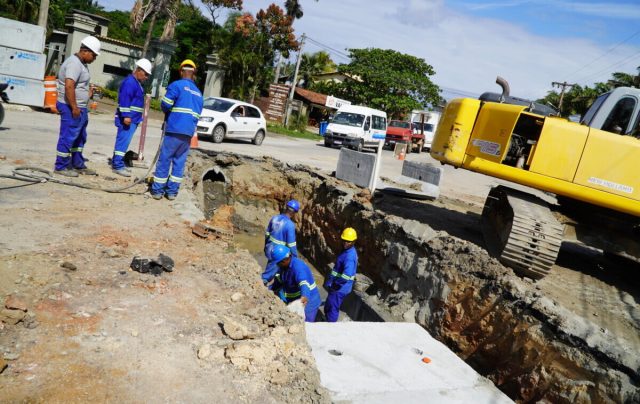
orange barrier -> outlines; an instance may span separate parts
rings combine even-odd
[[[195,134],[191,137],[190,148],[197,148],[199,147],[198,140],[198,136],[199,135]]]
[[[45,109],[50,109],[54,113],[58,113],[56,106],[57,97],[56,78],[55,76],[46,76],[44,79],[45,94],[44,105]]]

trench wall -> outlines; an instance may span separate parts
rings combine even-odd
[[[340,248],[339,234],[342,228],[352,225],[358,232],[359,272],[374,281],[367,291],[374,303],[393,318],[417,322],[513,399],[525,402],[544,400],[555,403],[594,402],[640,402],[640,360],[637,353],[625,351],[625,345],[612,339],[603,330],[571,314],[537,292],[533,284],[516,276],[476,245],[433,230],[427,224],[381,213],[373,208],[368,190],[353,186],[304,166],[291,166],[269,158],[257,159],[210,152],[191,155],[189,165],[193,188],[203,205],[202,178],[214,167],[223,173],[226,181],[224,196],[215,196],[232,204],[243,220],[263,228],[270,217],[290,198],[297,198],[303,206],[298,221],[298,247],[322,272],[331,264]]]

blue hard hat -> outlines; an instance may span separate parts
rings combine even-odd
[[[278,245],[273,248],[273,249],[271,253],[271,259],[277,263],[290,256],[290,249],[287,247],[283,245]]]
[[[291,200],[287,202],[286,206],[295,212],[298,212],[300,207],[300,205],[298,201],[296,200]]]

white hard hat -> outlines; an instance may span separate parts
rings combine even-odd
[[[145,58],[139,59],[141,60],[136,61],[135,65],[143,70],[147,73],[150,74],[152,73],[152,66],[151,62],[147,59]]]
[[[92,36],[87,36],[81,41],[81,45],[89,49],[98,56],[100,54],[101,46],[101,45],[100,41],[96,38]]]

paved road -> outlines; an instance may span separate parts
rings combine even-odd
[[[0,129],[0,154],[5,155],[9,158],[23,160],[32,164],[43,164],[45,168],[52,168],[55,155],[55,149],[60,118],[56,115],[28,110],[16,110],[13,106],[6,114],[5,121]],[[205,140],[200,140],[200,148],[207,150],[225,151],[252,156],[269,156],[285,162],[307,165],[326,172],[334,171],[337,165],[339,149],[326,148],[322,143],[304,139],[298,139],[269,133],[261,146],[256,146],[247,141],[232,140],[217,144]],[[480,174],[445,166],[441,186],[442,195],[482,205],[490,187],[504,182]],[[107,158],[111,156],[116,133],[111,114],[107,110],[103,113],[90,115],[89,136],[84,155],[91,160],[89,164],[106,164]],[[161,122],[157,120],[150,120],[145,148],[145,158],[151,161],[159,144]],[[392,151],[384,150],[380,176],[392,179],[400,175],[403,162],[394,158]],[[407,156],[408,161],[428,162],[440,165],[425,152],[418,154],[412,153]],[[51,161],[43,161],[34,150],[44,148],[51,150]],[[139,129],[131,144],[131,150],[138,150]]]

